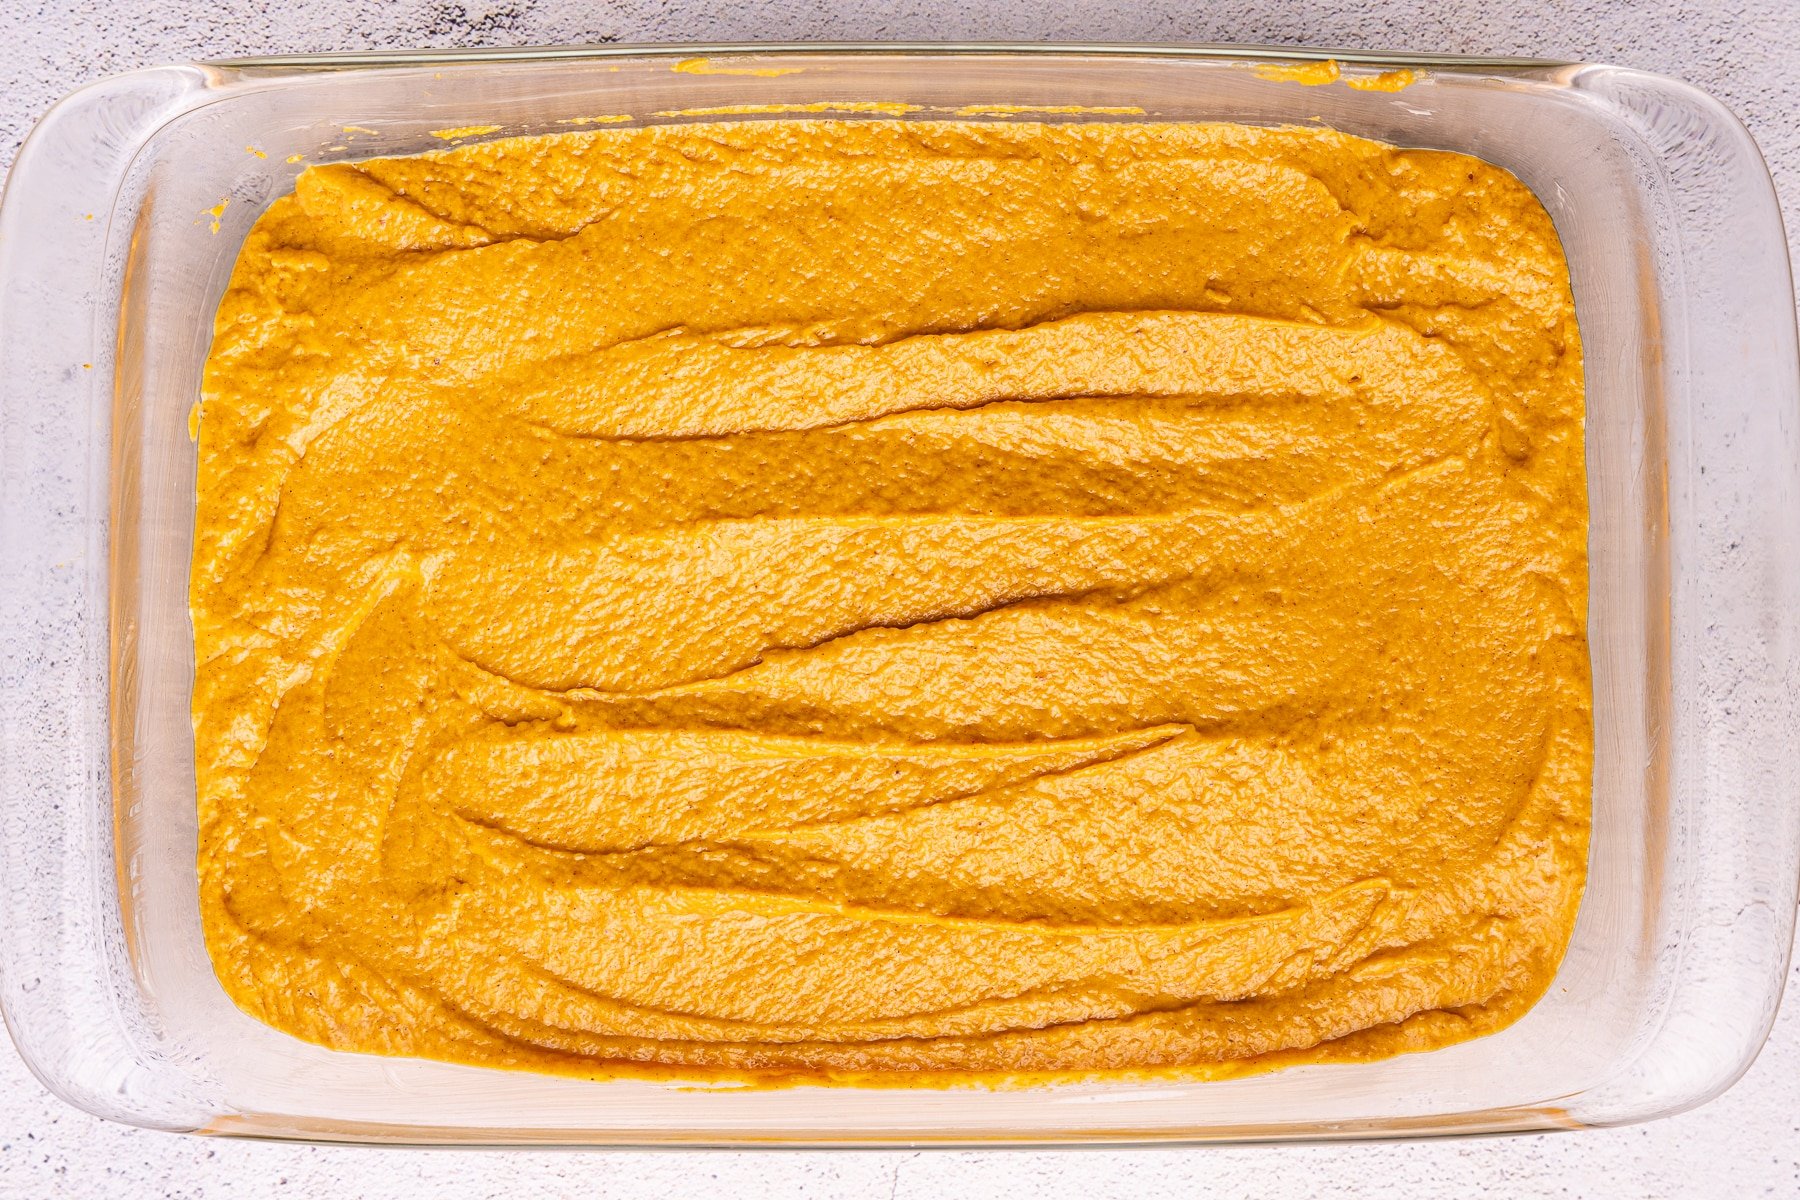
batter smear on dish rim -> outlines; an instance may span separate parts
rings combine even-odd
[[[1192,125],[770,120],[515,138],[420,157],[309,168],[254,226],[221,307],[204,387],[193,585],[202,916],[217,975],[239,1006],[284,1032],[341,1049],[567,1073],[907,1084],[1172,1070],[1202,1076],[1432,1048],[1505,1027],[1545,991],[1568,939],[1585,875],[1591,766],[1581,359],[1565,262],[1546,212],[1514,177],[1467,156],[1396,149],[1326,131]]]

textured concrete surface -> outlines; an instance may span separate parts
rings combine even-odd
[[[74,1197],[775,1196],[1070,1195],[1092,1200],[1216,1194],[1235,1196],[1800,1196],[1800,1004],[1790,1004],[1756,1066],[1729,1094],[1697,1111],[1639,1128],[1555,1136],[1415,1144],[1113,1152],[504,1153],[291,1147],[178,1137],[112,1127],[61,1105],[29,1077],[9,1047],[0,1050],[0,1197]],[[668,0],[401,0],[373,5],[341,0],[0,0],[0,165],[8,163],[26,129],[56,97],[92,78],[146,64],[237,54],[355,48],[680,40],[978,39],[1268,42],[1564,57],[1618,62],[1679,76],[1720,96],[1746,120],[1768,154],[1788,213],[1800,212],[1800,0],[1548,0],[1337,0],[1315,4],[1258,0],[758,0],[736,5]]]

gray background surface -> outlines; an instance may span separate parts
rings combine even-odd
[[[1552,1136],[1405,1144],[1106,1152],[461,1152],[299,1147],[180,1137],[113,1127],[61,1105],[28,1075],[8,1045],[0,1049],[0,1197],[826,1196],[1065,1195],[1091,1200],[1203,1195],[1800,1197],[1800,1003],[1790,1003],[1758,1062],[1733,1090],[1700,1110],[1643,1127]],[[1613,61],[1681,77],[1719,96],[1747,122],[1767,154],[1791,222],[1800,205],[1800,0],[1683,3],[1675,0],[1342,0],[1313,4],[1258,0],[742,0],[737,4],[648,0],[397,0],[385,4],[342,0],[0,0],[0,167],[51,101],[87,80],[146,64],[265,52],[609,41],[967,39],[1269,42]]]

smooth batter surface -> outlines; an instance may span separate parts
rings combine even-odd
[[[577,133],[306,172],[252,231],[220,312],[203,402],[193,595],[202,906],[209,953],[234,1000],[283,1031],[345,1049],[600,1075],[635,1072],[897,1082],[1174,1068],[1203,1073],[1428,1048],[1503,1027],[1547,987],[1573,923],[1587,856],[1590,741],[1580,355],[1565,267],[1547,215],[1511,176],[1462,155],[1400,151],[1326,132],[1206,126],[771,121]]]

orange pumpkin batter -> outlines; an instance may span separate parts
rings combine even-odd
[[[204,389],[193,585],[202,916],[217,975],[243,1009],[296,1036],[343,1049],[563,1072],[896,1083],[1170,1069],[1207,1074],[1435,1047],[1510,1023],[1546,988],[1568,938],[1585,874],[1591,750],[1581,363],[1566,268],[1547,214],[1512,176],[1469,157],[1391,148],[1325,131],[1193,125],[770,120],[515,138],[421,157],[312,168],[254,226],[221,307]]]

